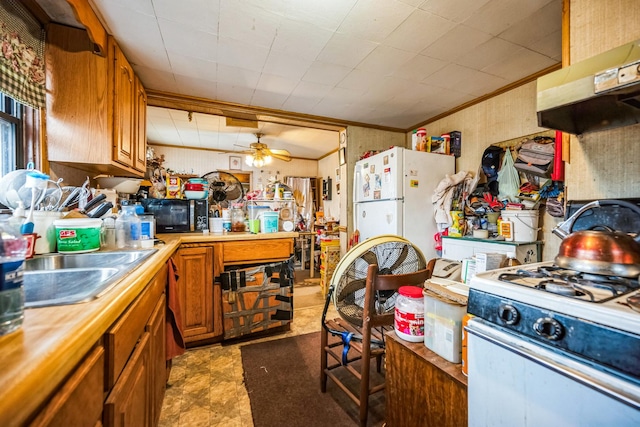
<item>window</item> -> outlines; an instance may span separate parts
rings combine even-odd
[[[24,159],[23,120],[23,114],[26,107],[21,104],[10,97],[0,92],[0,175],[4,175],[16,169],[25,168]]]

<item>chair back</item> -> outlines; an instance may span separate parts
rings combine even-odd
[[[425,281],[431,277],[432,267],[431,262],[426,268],[412,273],[393,275],[378,275],[378,267],[375,263],[368,266],[365,293],[365,304],[363,312],[363,324],[368,323],[369,327],[388,326],[393,325],[394,319],[394,313],[390,312],[379,314],[375,308],[376,294],[383,291],[396,291],[402,286],[416,286],[423,287]]]

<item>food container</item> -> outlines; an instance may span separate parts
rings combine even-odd
[[[398,290],[398,295],[395,303],[394,314],[394,330],[397,335],[404,340],[412,342],[420,342],[424,341],[424,302],[422,288],[417,286],[401,286]]]
[[[56,248],[56,229],[54,225],[54,222],[62,217],[62,212],[50,211],[33,211],[34,223],[34,231],[38,236],[35,245],[35,254],[44,254],[54,252]]]
[[[424,322],[424,340],[425,346],[447,360],[453,363],[461,363],[462,349],[462,320],[467,311],[466,296],[451,291],[446,287],[435,283],[432,278],[426,282],[423,290],[425,315]],[[454,286],[465,287],[461,283]]]
[[[208,196],[208,191],[202,190],[203,191],[186,190],[185,189],[184,194],[187,200],[198,199],[206,199]]]
[[[63,219],[55,220],[54,223],[56,229],[57,251],[63,253],[71,253],[90,252],[99,250],[101,245],[101,232],[102,220],[90,218],[75,218],[71,219]]]
[[[273,233],[278,232],[278,220],[279,216],[278,212],[268,211],[270,212],[263,212],[260,214],[261,230],[264,233]]]
[[[259,219],[262,212],[267,212],[271,210],[269,206],[261,205],[250,205],[246,207],[249,215],[249,219],[252,220]]]
[[[204,191],[205,189],[205,185],[201,183],[195,183],[187,182],[184,187],[185,190],[194,191]]]

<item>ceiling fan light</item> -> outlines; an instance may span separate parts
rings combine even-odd
[[[264,158],[265,165],[266,164],[270,164],[272,160],[272,157],[270,155],[266,155]]]
[[[251,155],[247,155],[245,158],[245,164],[249,166],[252,166],[253,162],[253,156]]]
[[[259,168],[263,166],[265,163],[265,161],[261,158],[255,158],[253,162],[254,166]]]

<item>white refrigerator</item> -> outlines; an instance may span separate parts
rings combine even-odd
[[[427,261],[436,257],[434,235],[437,231],[431,199],[435,188],[444,177],[455,173],[455,156],[409,150],[399,147],[395,147],[357,162],[355,166],[354,183],[354,227],[360,234],[360,241],[382,234],[390,234],[402,236],[410,241],[422,251]]]

